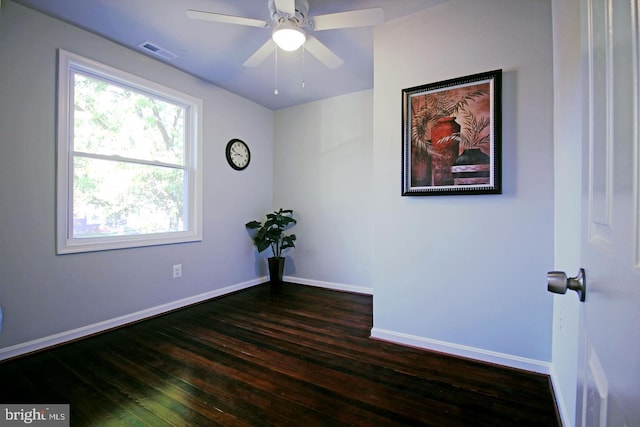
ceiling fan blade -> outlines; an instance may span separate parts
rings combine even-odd
[[[245,61],[243,65],[247,67],[255,67],[259,65],[271,55],[275,51],[276,47],[275,43],[270,37],[252,56]]]
[[[296,9],[295,8],[295,0],[274,0],[274,2],[276,10],[282,13],[292,17],[295,16]]]
[[[368,9],[364,9],[316,16],[312,18],[312,28],[317,31],[324,30],[359,27],[364,26],[371,26],[384,22],[384,12],[382,8],[372,8]]]
[[[241,25],[264,28],[268,26],[267,22],[263,20],[221,14],[195,10],[187,10],[187,16],[193,19],[204,20],[222,23]]]
[[[304,48],[326,66],[330,69],[335,69],[342,65],[344,61],[323,44],[315,38],[307,35],[307,39],[305,43]]]

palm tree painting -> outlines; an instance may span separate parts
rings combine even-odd
[[[499,193],[498,167],[499,157],[499,88],[501,71],[494,72],[403,90],[403,195],[491,193]]]

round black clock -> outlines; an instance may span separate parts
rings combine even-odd
[[[238,170],[242,170],[246,168],[249,164],[250,160],[250,152],[249,148],[246,143],[239,139],[232,139],[227,143],[226,150],[226,157],[229,164],[233,169]]]

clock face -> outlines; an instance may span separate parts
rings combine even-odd
[[[250,161],[250,151],[247,145],[241,140],[237,139],[233,139],[229,141],[226,147],[226,157],[228,162],[233,169],[237,170],[241,170],[245,169],[248,165]]]

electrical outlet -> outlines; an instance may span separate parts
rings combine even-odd
[[[173,278],[178,278],[182,276],[182,265],[180,264],[175,264],[177,265],[173,265]]]

